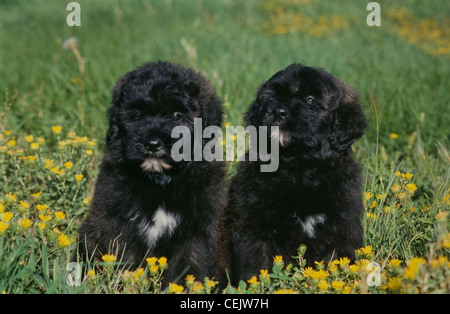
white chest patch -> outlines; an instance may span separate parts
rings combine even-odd
[[[146,220],[148,219],[143,219],[139,225],[139,229],[144,238],[150,250],[152,249],[160,238],[165,235],[171,236],[180,222],[180,217],[177,215],[166,211],[164,207],[160,206],[156,211],[153,216],[151,221]]]
[[[302,229],[310,239],[315,237],[315,226],[318,224],[322,224],[326,221],[326,216],[323,214],[319,214],[317,215],[312,215],[306,216],[306,218],[302,220],[296,215],[293,216],[296,218]]]

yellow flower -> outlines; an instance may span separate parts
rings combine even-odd
[[[158,259],[158,262],[160,266],[165,266],[167,262],[167,258],[166,257],[162,257]]]
[[[148,257],[150,258],[146,258],[147,263],[151,266],[156,264],[156,263],[158,259],[155,257]]]
[[[279,289],[277,290],[276,290],[272,293],[275,294],[293,294],[295,293],[293,289]]]
[[[11,140],[7,142],[7,145],[11,147],[16,146],[17,142],[15,140]]]
[[[397,290],[397,289],[401,288],[402,283],[402,279],[398,277],[390,277],[388,281],[388,287],[393,291]]]
[[[322,291],[326,291],[329,287],[329,285],[327,281],[323,279],[322,280],[321,279],[317,285],[318,288]]]
[[[51,128],[53,132],[53,133],[57,134],[61,133],[62,129],[63,128],[59,125],[55,126],[51,126],[53,127]]]
[[[62,212],[59,211],[55,213],[55,218],[58,219],[63,219],[65,218],[65,214]]]
[[[33,135],[27,135],[29,136],[25,136],[25,138],[24,138],[26,142],[30,142],[33,141],[34,138]]]
[[[33,142],[35,143],[31,143],[30,146],[30,148],[33,150],[37,150],[39,147],[40,146],[39,143]]]
[[[20,207],[26,210],[27,209],[31,206],[30,205],[28,202],[21,200],[19,204],[20,204]]]
[[[64,247],[70,244],[71,243],[67,235],[63,234],[62,234],[58,236],[58,241],[61,246]]]
[[[254,276],[250,278],[247,282],[251,284],[252,285],[258,285],[259,283],[256,276]]]
[[[195,275],[194,277],[191,273],[190,275],[188,275],[185,277],[186,285],[191,286],[194,284],[195,280]]]
[[[417,190],[417,186],[413,183],[409,183],[411,184],[406,184],[406,189],[411,192],[413,192]]]
[[[218,281],[214,281],[209,279],[206,281],[206,284],[209,285],[207,286],[212,288],[215,287],[218,283]]]
[[[94,269],[90,269],[87,273],[88,276],[92,278],[93,277],[97,274],[96,273]]]
[[[407,267],[405,268],[404,277],[407,279],[411,279],[412,281],[415,277],[415,276],[419,269],[419,266],[425,264],[426,262],[426,260],[422,258],[417,258],[415,257],[410,260]]]
[[[16,202],[17,200],[16,195],[11,193],[10,191],[9,193],[5,195],[8,200],[12,202]]]
[[[46,228],[46,224],[44,222],[41,222],[37,223],[37,226],[42,230],[44,230]]]
[[[178,285],[174,283],[169,283],[169,293],[173,293],[178,294],[183,292],[184,288],[183,286]]]
[[[0,213],[4,211],[5,207],[6,206],[2,203],[0,203]]]
[[[82,174],[76,174],[75,177],[76,181],[81,181],[83,179],[84,175]]]
[[[355,273],[356,272],[357,272],[359,268],[357,267],[359,266],[354,264],[349,266],[350,271]]]
[[[142,268],[138,268],[134,273],[133,275],[134,279],[140,279],[144,274],[144,269]]]
[[[102,256],[102,260],[106,262],[115,262],[117,260],[116,256],[108,254],[106,254]]]
[[[1,233],[8,229],[9,225],[1,221],[0,222],[0,233]]]
[[[303,276],[307,277],[311,277],[312,275],[315,271],[312,267],[305,267],[302,271]]]
[[[94,152],[90,149],[88,149],[84,152],[88,155],[92,155],[93,153]]]
[[[350,286],[346,285],[342,291],[343,294],[348,294],[352,293],[352,288]]]
[[[84,205],[90,204],[89,203],[92,199],[92,197],[87,197],[89,198],[84,198],[82,202]]]
[[[36,204],[35,206],[38,211],[42,211],[46,210],[49,206],[46,204]]]
[[[54,161],[49,159],[45,159],[45,166],[44,164],[45,169],[47,169],[51,167],[52,167]]]
[[[25,218],[21,218],[18,222],[18,223],[21,227],[25,228],[25,229],[30,227],[33,223],[30,219]]]
[[[360,253],[366,255],[364,256],[368,257],[372,256],[373,252],[372,250],[372,246],[368,246],[361,248],[355,251],[356,253]]]
[[[339,259],[339,263],[341,267],[345,267],[343,266],[350,264],[350,259],[346,257],[342,257]]]
[[[50,215],[39,214],[39,218],[43,221],[48,221],[52,219],[52,216]]]
[[[324,279],[328,277],[329,275],[328,271],[322,270],[318,270],[320,271],[315,271],[311,273],[311,278],[314,279]]]
[[[283,262],[283,257],[279,255],[277,255],[273,258],[273,262],[275,263],[279,263]]]
[[[394,266],[394,268],[399,266],[401,264],[401,260],[397,259],[392,259],[394,260],[390,260],[389,263],[393,268]]]
[[[154,273],[158,272],[159,266],[157,265],[151,265],[150,268],[150,272],[154,274]]]
[[[64,165],[65,168],[69,169],[73,167],[73,162],[65,162]]]
[[[342,281],[336,280],[338,281],[333,281],[332,284],[331,283],[333,289],[336,290],[340,290],[344,287],[345,283]]]
[[[268,270],[266,269],[261,269],[260,271],[260,275],[261,277],[266,276],[268,276]]]
[[[32,194],[32,196],[35,200],[36,199],[40,197],[42,193],[42,191]]]
[[[393,139],[398,139],[399,135],[396,133],[390,133],[390,137]]]
[[[5,222],[6,222],[10,221],[13,216],[13,213],[9,212],[3,212],[5,213],[0,213],[0,217],[2,221],[3,220]]]

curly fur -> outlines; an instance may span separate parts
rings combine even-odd
[[[354,259],[354,250],[363,245],[363,231],[361,220],[363,209],[360,172],[360,167],[353,158],[351,144],[362,135],[367,123],[355,90],[323,70],[295,64],[277,73],[259,87],[256,98],[245,115],[246,125],[263,126],[279,125],[280,151],[279,169],[275,172],[260,172],[261,161],[246,161],[239,164],[238,172],[233,179],[228,194],[228,204],[221,222],[220,248],[218,257],[222,270],[227,269],[233,284],[259,274],[260,269],[271,269],[274,255],[282,255],[286,261],[291,261],[301,243],[308,245],[305,257],[310,266],[316,261],[326,261],[344,256]]]
[[[170,155],[171,146],[179,139],[171,139],[171,131],[175,126],[184,125],[192,131],[194,118],[202,118],[203,126],[221,125],[223,112],[222,103],[211,86],[201,74],[185,67],[164,62],[159,62],[145,65],[122,76],[113,89],[112,106],[109,111],[109,127],[106,137],[106,152],[100,167],[90,212],[79,231],[79,252],[86,258],[99,258],[110,251],[134,268],[138,267],[147,256],[166,257],[170,264],[164,275],[164,283],[175,282],[185,271],[199,278],[215,275],[215,266],[217,222],[225,201],[225,194],[223,189],[224,169],[222,162],[190,161],[175,162]],[[152,140],[160,146],[158,150],[151,148]]]

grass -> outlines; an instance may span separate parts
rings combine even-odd
[[[181,292],[217,292],[214,278],[191,278],[162,292],[157,279],[164,274],[159,264],[143,265],[142,272],[127,273],[121,268],[108,269],[112,262],[103,261],[103,273],[90,264],[95,273],[82,279],[81,287],[70,287],[66,282],[68,260],[75,250],[73,240],[80,222],[88,210],[98,164],[102,157],[104,135],[107,127],[106,111],[110,104],[110,88],[119,76],[146,62],[162,59],[185,64],[205,74],[225,101],[226,111],[225,121],[233,125],[242,125],[241,116],[254,97],[259,84],[280,69],[294,62],[322,67],[358,89],[370,126],[365,136],[354,145],[355,156],[363,167],[366,215],[364,219],[366,247],[371,247],[370,257],[361,254],[356,272],[343,262],[310,270],[303,268],[300,251],[297,265],[274,264],[274,268],[249,282],[240,282],[240,292],[363,293],[413,293],[448,292],[449,281],[448,260],[449,248],[448,227],[450,163],[449,146],[450,97],[448,91],[450,43],[449,22],[450,3],[446,1],[380,1],[382,27],[366,26],[366,3],[357,4],[353,1],[289,0],[211,1],[206,0],[108,1],[80,0],[82,27],[68,27],[66,23],[66,3],[59,1],[7,1],[0,2],[0,100],[3,105],[0,110],[0,291],[7,293],[54,293]],[[371,287],[366,280],[373,271],[366,260],[376,262],[380,267],[381,284]],[[69,37],[77,37],[77,49],[64,49],[63,45]],[[238,292],[236,287],[230,287],[227,292]],[[230,175],[236,164],[230,163]]]

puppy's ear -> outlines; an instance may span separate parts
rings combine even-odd
[[[337,105],[333,110],[331,114],[331,133],[329,138],[331,146],[336,150],[340,152],[347,150],[353,143],[355,141],[362,136],[367,125],[367,121],[360,104],[358,94],[353,88],[341,82],[338,85],[340,89],[341,96]]]
[[[258,122],[261,110],[261,108],[265,101],[272,95],[271,90],[272,89],[268,88],[266,83],[263,83],[263,84],[259,86],[256,96],[256,98],[252,104],[249,107],[244,116],[244,121],[246,125],[247,126],[251,125],[258,126]]]
[[[108,115],[109,125],[106,135],[105,141],[107,150],[112,159],[118,162],[122,161],[122,145],[120,131],[120,118],[119,114],[122,102],[123,102],[123,87],[128,80],[126,76],[119,79],[115,86],[111,89],[112,93],[112,105],[108,111]]]

